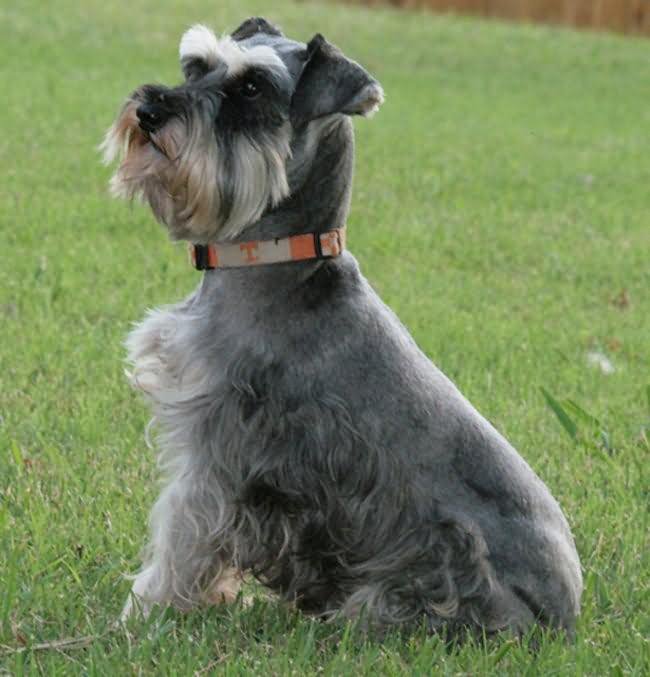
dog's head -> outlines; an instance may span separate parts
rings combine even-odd
[[[149,203],[156,217],[169,228],[172,238],[202,242],[233,239],[290,194],[290,165],[302,161],[297,155],[306,144],[295,142],[308,131],[311,121],[335,115],[369,115],[383,102],[383,92],[377,81],[318,34],[307,45],[289,39],[262,18],[248,19],[232,34],[218,39],[210,29],[200,25],[187,30],[180,42],[180,59],[185,82],[174,88],[144,84],[130,96],[102,144],[107,163],[121,154],[121,162],[111,182],[113,193],[127,198],[142,197]]]

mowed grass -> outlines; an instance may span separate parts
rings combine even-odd
[[[0,6],[0,167],[0,670],[15,674],[191,674],[196,671],[236,674],[647,674],[649,625],[648,486],[650,387],[650,126],[648,41],[419,14],[301,3],[167,1],[52,3],[23,1]],[[199,282],[181,246],[171,246],[146,209],[112,201],[106,191],[109,169],[101,167],[96,147],[124,97],[141,82],[178,80],[177,45],[182,30],[198,20],[227,31],[252,14],[264,14],[297,38],[308,39],[319,30],[376,74],[386,89],[387,102],[374,120],[357,122],[358,159],[348,239],[368,278],[408,326],[423,349],[518,448],[560,501],[574,529],[586,584],[575,644],[542,635],[537,653],[508,637],[454,648],[422,633],[378,642],[347,627],[314,622],[259,595],[253,607],[209,610],[184,617],[169,611],[129,630],[110,630],[130,586],[122,573],[135,571],[157,485],[154,453],[143,442],[148,412],[122,376],[123,337],[148,308],[180,299]],[[608,375],[587,364],[586,354],[595,350],[608,357],[617,371]]]

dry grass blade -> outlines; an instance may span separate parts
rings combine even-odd
[[[68,650],[75,650],[85,648],[105,635],[95,635],[93,636],[86,636],[75,638],[70,638],[55,640],[19,647],[13,647],[6,645],[0,645],[0,653],[8,655],[23,653],[33,651],[44,651],[53,650],[57,651]]]

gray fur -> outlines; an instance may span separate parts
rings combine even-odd
[[[325,617],[363,615],[372,626],[408,625],[425,619],[431,629],[464,627],[524,632],[534,621],[571,631],[578,613],[582,585],[579,561],[566,520],[547,488],[518,454],[417,347],[407,330],[375,294],[349,252],[333,260],[207,271],[197,291],[181,304],[150,313],[128,339],[132,381],[150,400],[159,432],[160,461],[167,483],[152,512],[150,541],[143,569],[134,582],[134,597],[146,610],[155,602],[187,609],[235,594],[237,572],[250,573],[300,609]],[[294,128],[286,167],[290,195],[241,232],[237,239],[273,238],[301,232],[319,232],[343,226],[348,212],[353,164],[352,126],[344,108]],[[292,55],[304,47],[256,23],[240,33]],[[124,615],[134,610],[132,597]]]

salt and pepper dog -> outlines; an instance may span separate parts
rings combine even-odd
[[[255,17],[224,38],[199,25],[187,30],[179,45],[184,82],[176,87],[144,85],[131,95],[103,142],[107,160],[122,158],[111,185],[117,195],[143,198],[173,238],[191,242],[195,265],[205,271],[198,289],[181,303],[150,312],[127,339],[132,383],[148,398],[154,413],[165,485],[153,509],[144,566],[135,579],[123,616],[149,611],[153,605],[172,605],[182,610],[235,599],[242,577],[251,575],[305,612],[325,618],[359,617],[377,629],[425,623],[431,628],[524,631],[535,623],[571,631],[578,614],[582,586],[580,565],[568,524],[551,493],[516,451],[471,405],[418,348],[408,332],[367,283],[344,240],[353,173],[353,128],[349,116],[372,114],[384,100],[381,85],[360,66],[319,35],[306,44],[289,39],[267,21]]]

